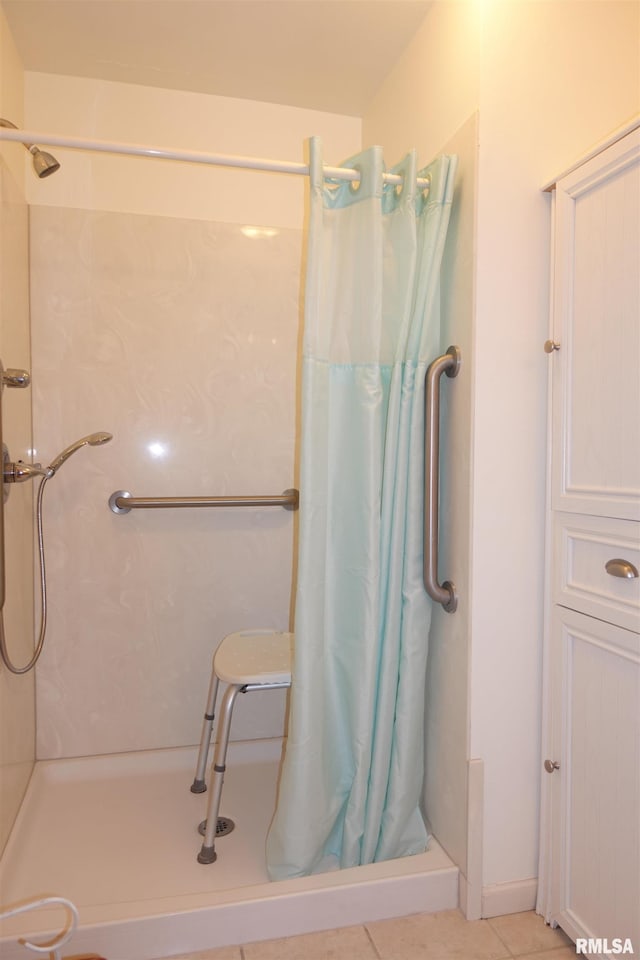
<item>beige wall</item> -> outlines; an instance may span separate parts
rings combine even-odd
[[[0,107],[2,111],[0,117],[9,120],[18,126],[22,125],[24,104],[24,70],[4,14],[0,7]],[[21,191],[24,191],[25,171],[25,154],[22,145],[3,142],[0,145],[0,155],[10,171],[13,178]]]
[[[439,576],[454,581],[460,598],[458,610],[451,616],[438,607],[435,612],[430,638],[426,716],[427,748],[425,790],[425,808],[436,836],[459,866],[467,883],[471,883],[473,851],[468,850],[467,823],[467,795],[476,785],[468,779],[477,771],[468,769],[469,698],[468,694],[470,621],[471,471],[472,402],[473,380],[474,225],[477,167],[477,113],[473,115],[444,146],[444,153],[458,155],[456,198],[443,261],[441,299],[442,308],[441,353],[454,343],[461,349],[462,365],[456,380],[443,379],[441,421],[445,426],[441,433],[441,517]]]
[[[30,128],[85,138],[173,147],[196,151],[304,162],[304,141],[314,133],[324,138],[327,163],[339,162],[360,147],[361,121],[356,118],[266,103],[103,81],[27,72],[25,83],[26,121]],[[63,165],[55,176],[44,181],[29,180],[27,197],[32,204],[115,211],[206,220],[301,228],[306,178],[165,161],[123,157],[55,148]]]
[[[476,276],[472,347],[464,372],[472,385],[473,437],[462,463],[472,462],[471,554],[457,563],[469,562],[470,594],[462,599],[470,626],[468,693],[454,679],[453,663],[462,655],[456,647],[441,650],[441,671],[449,686],[440,693],[444,711],[428,732],[429,739],[440,737],[441,748],[457,729],[457,756],[463,744],[468,758],[482,760],[484,768],[484,804],[479,813],[471,790],[468,819],[484,818],[481,881],[485,897],[507,883],[523,881],[524,897],[533,906],[537,857],[544,535],[546,356],[542,350],[548,323],[549,201],[541,186],[639,109],[639,4],[616,0],[539,2],[532,0],[438,2],[363,119],[363,138],[397,146],[403,139],[420,147],[423,161],[447,147],[453,131],[478,110],[478,162],[476,198],[460,215],[476,218],[474,260]],[[456,794],[452,794],[450,810],[435,815],[434,831],[454,855],[465,851],[467,840]],[[478,852],[467,849],[471,883],[477,875]],[[459,724],[460,711],[471,721],[466,731]],[[453,511],[468,508],[464,493]],[[465,429],[462,422],[453,424],[453,432]]]
[[[479,0],[447,0],[433,4],[421,27],[363,115],[363,144],[382,143],[391,155],[403,155],[410,146],[415,146],[425,164],[444,147],[477,108],[479,99]]]
[[[28,296],[28,216],[24,193],[25,153],[21,145],[3,144],[0,148],[0,357],[5,367],[31,368]],[[13,662],[20,667],[29,660],[33,649],[33,596],[32,521],[33,489],[30,484],[12,488],[5,510],[4,555],[9,562],[6,571],[6,600],[3,612],[7,645]],[[0,850],[2,849],[24,793],[33,766],[35,714],[33,673],[23,676],[13,676],[0,664]],[[13,459],[30,460],[31,440],[31,390],[6,389],[2,390],[2,433]],[[22,121],[22,68],[3,14],[0,10],[0,116],[20,125]]]
[[[538,784],[541,774],[540,737],[544,498],[546,441],[546,381],[549,358],[541,348],[548,334],[550,199],[540,187],[640,109],[640,4],[607,0],[596,2],[495,2],[486,3],[483,21],[480,103],[475,383],[473,607],[471,753],[485,761],[484,887],[537,875]]]

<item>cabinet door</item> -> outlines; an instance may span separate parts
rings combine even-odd
[[[640,940],[640,635],[556,605],[552,615],[551,648],[555,695],[560,714],[554,717],[554,759],[560,767],[548,775],[552,793],[553,868],[552,873],[551,919],[561,925],[572,937],[630,938],[637,951]]]
[[[640,130],[636,130],[556,184],[555,211],[555,262],[553,296],[553,339],[561,345],[553,357],[553,507],[560,510],[630,519],[640,519]]]

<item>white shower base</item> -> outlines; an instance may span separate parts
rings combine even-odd
[[[206,796],[190,793],[197,749],[183,748],[37,763],[20,812],[0,864],[0,900],[4,906],[46,895],[64,896],[79,909],[81,926],[63,953],[98,952],[110,960],[145,960],[213,947],[298,934],[418,912],[453,908],[458,901],[458,871],[434,839],[423,855],[287,881],[269,882],[265,868],[264,841],[274,805],[282,741],[271,740],[231,744],[221,812],[237,823],[234,832],[216,841],[217,862],[206,866],[195,861],[202,840],[195,829],[205,815]],[[34,955],[16,942],[20,937],[60,930],[62,913],[51,908],[7,920],[0,931],[0,954],[4,960],[22,960]]]

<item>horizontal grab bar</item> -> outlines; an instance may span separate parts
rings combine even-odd
[[[127,491],[122,490],[114,492],[109,499],[109,507],[115,514],[126,514],[132,509],[199,507],[213,507],[280,506],[290,510],[298,510],[299,502],[299,490],[292,488],[284,491],[282,495],[266,496],[229,496],[207,497],[134,497]]]

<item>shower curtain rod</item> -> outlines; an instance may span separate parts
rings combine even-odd
[[[308,175],[310,171],[307,164],[297,162],[181,150],[171,148],[61,136],[44,132],[19,130],[0,128],[0,140],[14,141],[22,143],[34,143],[97,152],[162,159],[299,175]],[[359,172],[351,168],[324,166],[324,177],[338,180],[353,181],[359,180]],[[391,184],[402,184],[401,175],[384,173],[383,182]],[[430,185],[430,178],[417,178],[417,186],[426,190]]]

